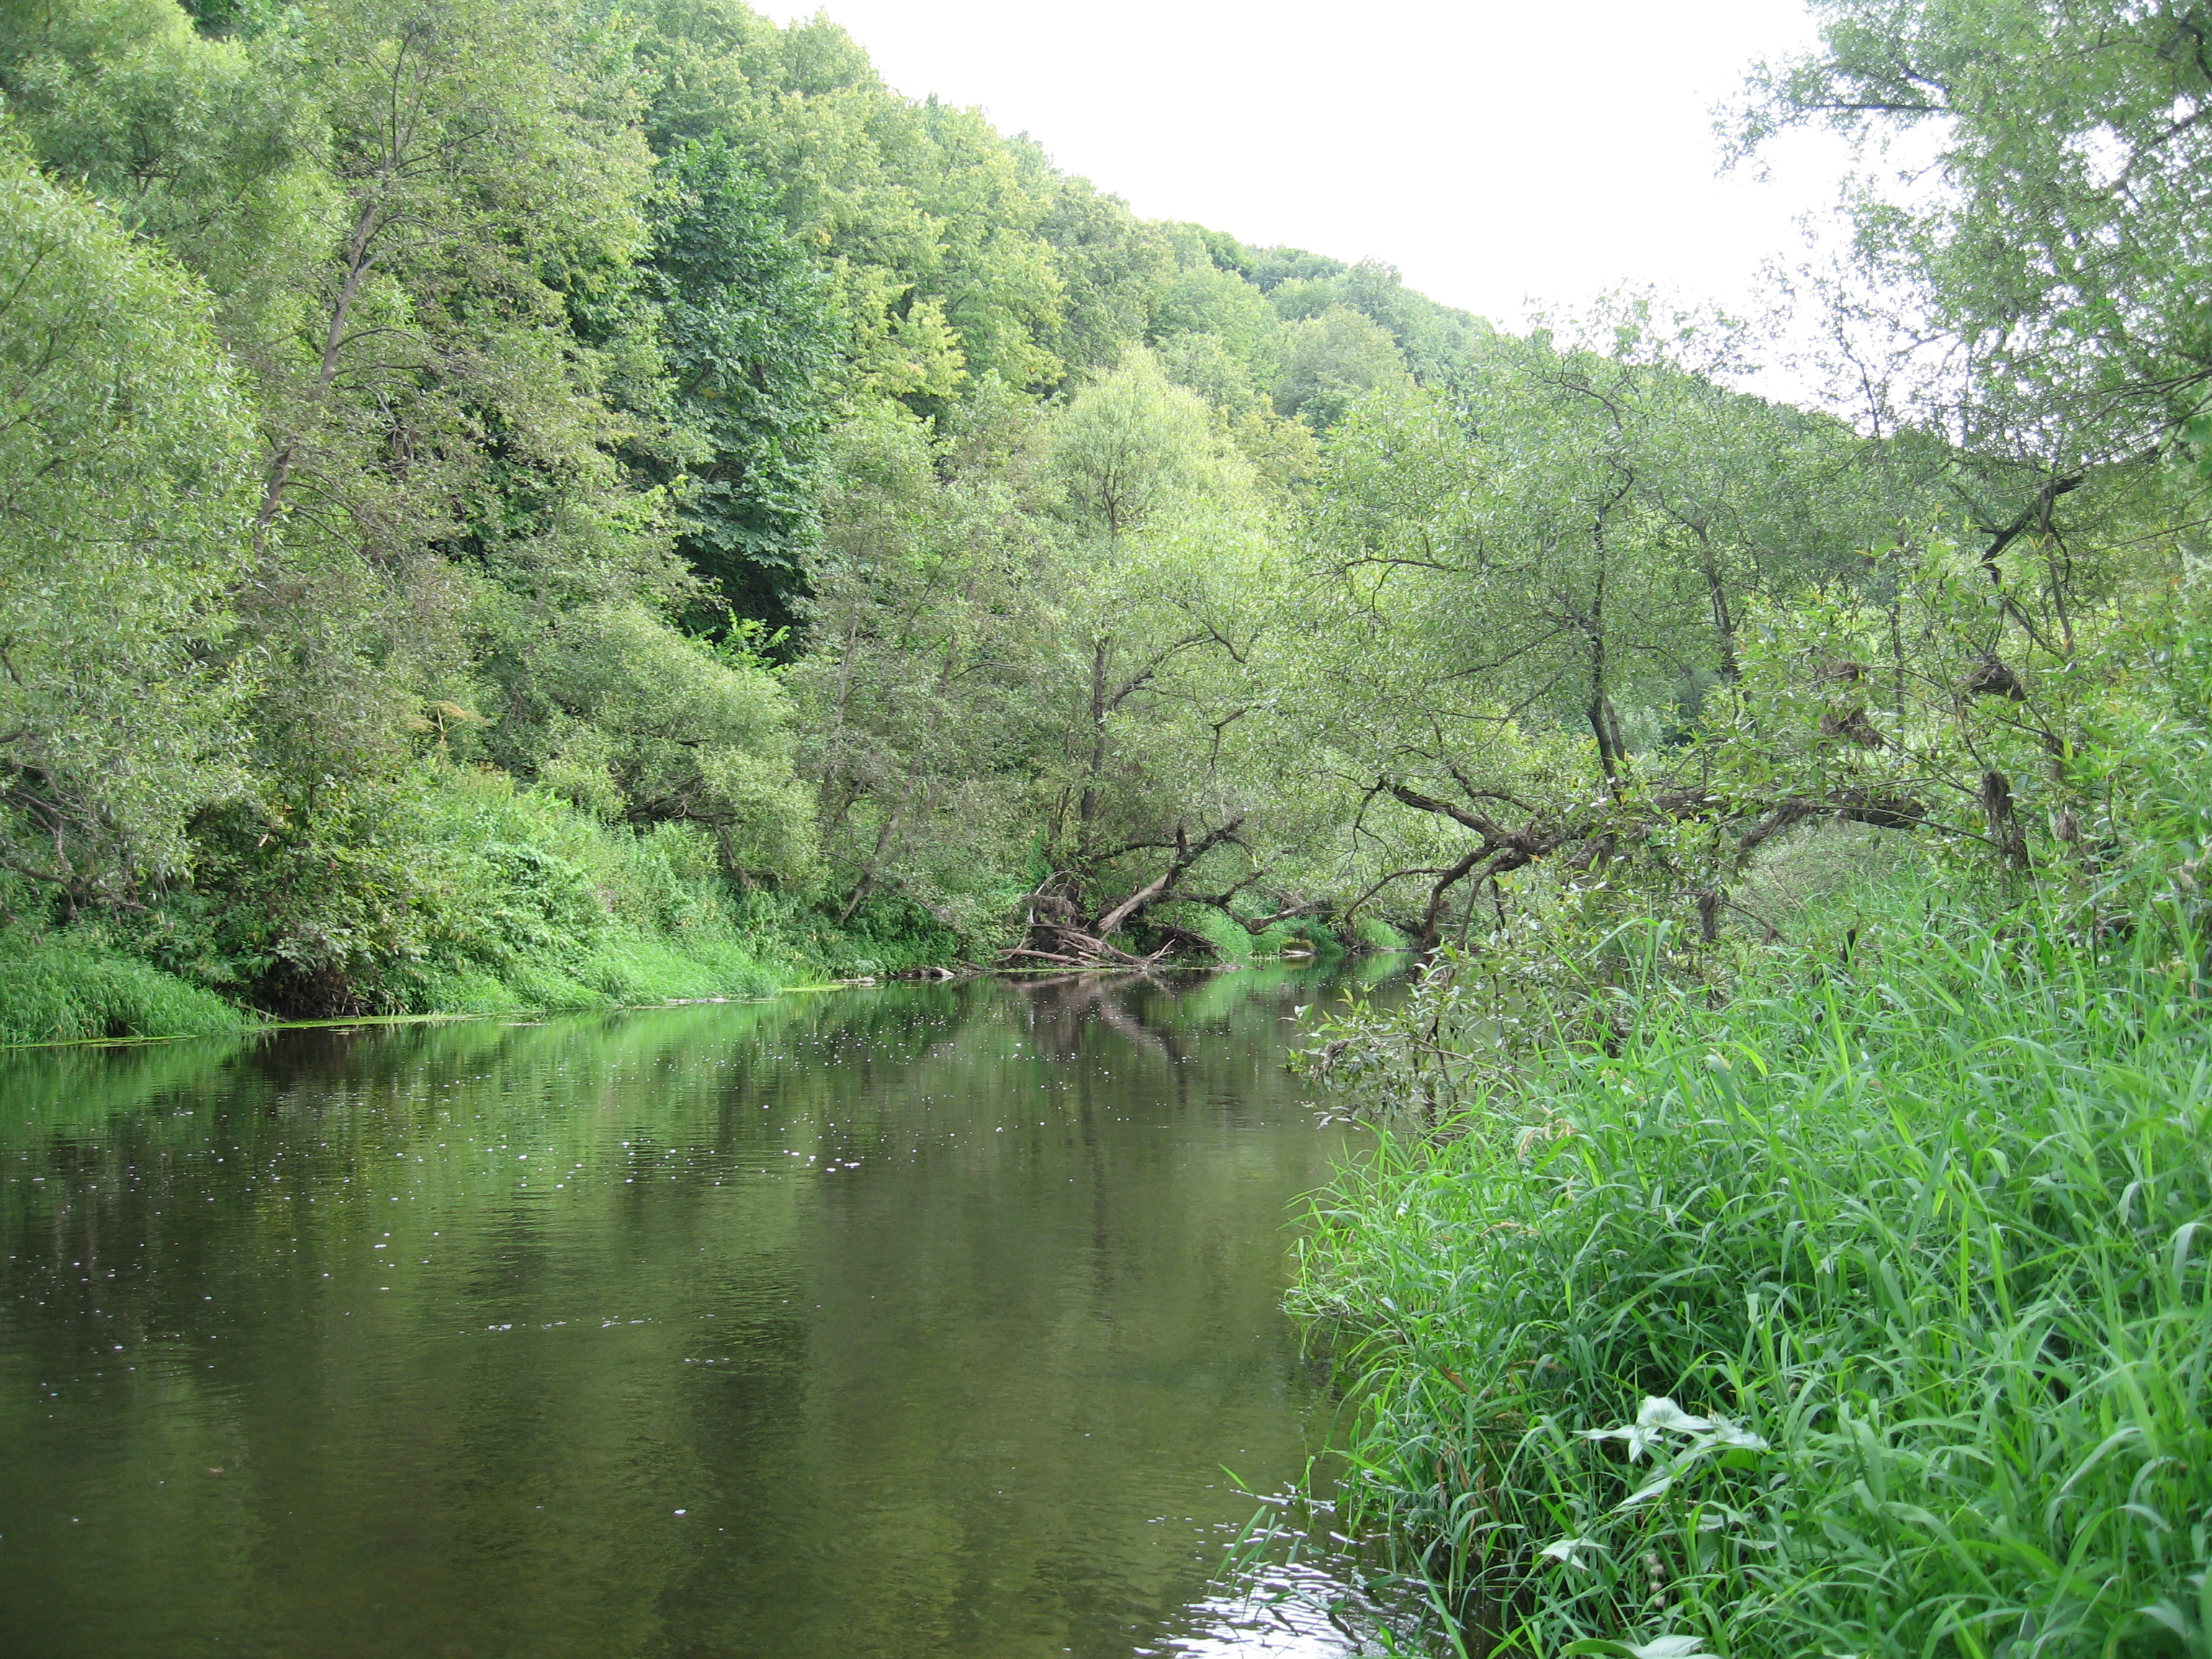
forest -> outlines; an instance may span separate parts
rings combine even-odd
[[[1735,166],[1793,127],[1844,132],[1863,161],[1820,262],[1794,280],[1796,333],[1635,293],[1520,335],[1426,299],[1389,269],[1152,221],[969,110],[895,94],[834,23],[775,24],[732,0],[15,0],[0,36],[0,1042],[220,1032],[268,1019],[617,1006],[925,970],[1231,966],[1284,953],[1409,952],[1409,993],[1321,1009],[1301,1063],[1383,1139],[1318,1205],[1297,1292],[1361,1404],[1342,1513],[1377,1536],[1447,1650],[1540,1654],[2185,1654],[2212,1644],[2205,1004],[2212,749],[2212,13],[2196,0],[1814,0],[1821,46],[1752,73],[1719,133]],[[1785,349],[1820,396],[1796,407],[1742,389]]]

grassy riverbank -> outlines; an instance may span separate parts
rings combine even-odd
[[[1347,1364],[1361,1404],[1350,1493],[1364,1522],[1387,1528],[1457,1615],[1465,1652],[1707,1652],[1718,1655],[2201,1654],[2212,1628],[2206,1516],[2211,1514],[2212,1095],[2197,948],[2147,911],[2092,941],[2045,914],[1945,906],[1937,888],[1908,882],[1866,895],[1824,939],[1767,953],[1719,1009],[1702,993],[1647,987],[1623,1007],[1618,1044],[1562,1044],[1534,1057],[1510,1091],[1477,1094],[1443,1137],[1392,1142],[1324,1198],[1300,1293],[1305,1309],[1350,1332]]]
[[[962,962],[971,943],[896,895],[844,908],[818,888],[741,887],[728,878],[711,834],[685,823],[634,830],[495,772],[431,761],[379,791],[324,803],[313,815],[210,814],[198,869],[137,911],[65,927],[0,928],[0,1045],[205,1035],[249,1029],[270,1018],[588,1010],[710,997],[763,995],[793,985]],[[1191,907],[1190,918],[1224,961],[1243,965],[1297,950],[1333,956],[1341,948],[1326,927],[1307,919],[1250,933],[1219,911]],[[1401,943],[1389,929],[1370,923],[1363,938]]]
[[[0,931],[0,1044],[214,1034],[282,1018],[594,1009],[718,995],[758,995],[793,984],[957,959],[958,941],[909,906],[878,904],[838,925],[799,894],[736,888],[724,874],[712,836],[691,825],[665,824],[638,833],[490,772],[432,763],[381,790],[289,818],[241,812],[204,825],[202,866],[137,912],[65,927]]]
[[[250,1030],[267,1023],[271,1012],[155,965],[100,930],[85,929],[0,939],[0,1047],[94,1040],[209,1036]],[[374,1014],[471,1014],[604,1008],[720,995],[757,995],[811,976],[807,968],[787,959],[766,958],[742,939],[669,939],[612,930],[584,955],[570,959],[526,957],[504,964],[505,971],[465,965],[425,981],[419,994],[362,1002],[358,1012]]]

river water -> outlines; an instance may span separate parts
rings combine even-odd
[[[1296,1480],[1328,1430],[1324,1376],[1279,1310],[1298,1204],[1342,1149],[1279,1062],[1311,980],[1253,971],[1171,986],[1137,980],[896,987],[554,1021],[292,1030],[249,1041],[46,1052],[0,1062],[0,1651],[15,1659],[828,1659],[1351,1653],[1326,1623],[1259,1612],[1211,1582],[1254,1499]]]

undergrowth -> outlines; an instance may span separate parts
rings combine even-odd
[[[959,941],[919,908],[885,896],[836,923],[806,894],[732,882],[708,831],[680,823],[634,831],[489,772],[434,763],[377,791],[330,791],[309,810],[234,806],[199,825],[198,878],[102,927],[17,927],[0,934],[0,1044],[206,1035],[285,1018],[589,1010],[713,997],[763,996],[790,985],[957,962]]]

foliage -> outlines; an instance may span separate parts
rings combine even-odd
[[[817,783],[824,842],[844,918],[856,915],[876,895],[897,895],[981,951],[1000,943],[1006,916],[1034,877],[1027,877],[1023,761],[1039,740],[1033,708],[1037,635],[1049,626],[1042,543],[1004,485],[950,446],[933,447],[927,428],[900,410],[851,423],[839,436],[830,538],[818,570],[815,651],[793,669],[793,687],[811,713],[800,766]]]
[[[1385,331],[1356,311],[1339,304],[1284,329],[1280,349],[1281,372],[1273,389],[1273,404],[1279,414],[1302,416],[1318,426],[1328,427],[1341,419],[1353,404],[1374,392],[1411,392],[1413,381],[1400,352]]]
[[[135,1037],[225,1035],[250,1028],[254,1021],[210,992],[161,970],[92,928],[77,928],[40,937],[11,931],[0,948],[0,1047]]]
[[[2202,1509],[2203,1273],[2191,1243],[2206,1213],[2200,994],[2164,930],[2117,954],[2064,943],[2061,932],[1992,933],[1979,915],[1909,887],[1861,896],[1854,951],[1839,965],[1836,937],[1766,955],[1722,1009],[1648,979],[1626,991],[1613,1041],[1548,1047],[1504,1089],[1477,1089],[1443,1142],[1391,1143],[1323,1201],[1302,1294],[1312,1312],[1347,1318],[1359,1336],[1346,1363],[1364,1404],[1351,1491],[1364,1516],[1406,1541],[1407,1567],[1504,1652],[1695,1637],[1717,1654],[1974,1652],[2030,1640],[2057,1651],[2191,1651],[2205,1547],[2181,1518]]]
[[[177,874],[189,863],[185,823],[198,805],[242,788],[232,717],[240,678],[210,659],[209,643],[225,634],[227,600],[243,571],[250,507],[243,455],[251,414],[210,335],[204,295],[165,258],[131,241],[106,213],[46,182],[0,131],[0,202],[11,231],[0,252],[0,860],[15,876],[47,889],[64,911],[130,899],[142,878]]]
[[[1821,47],[1759,73],[1737,133],[1747,149],[1784,125],[1827,124],[1875,144],[1905,134],[1929,143],[1944,188],[1906,197],[1868,180],[1854,210],[1860,252],[1887,284],[1917,301],[1954,361],[1951,398],[1969,442],[2015,443],[2059,476],[2159,450],[2203,407],[2212,380],[2212,323],[2203,303],[2209,259],[2201,233],[2211,155],[2205,122],[2212,108],[2212,21],[2195,5],[2008,0],[1985,6],[1933,0],[1820,0]]]
[[[817,468],[825,381],[831,364],[835,320],[827,284],[775,216],[772,195],[718,136],[684,143],[662,161],[665,192],[655,206],[653,254],[662,357],[676,398],[675,425],[690,443],[679,519],[683,554],[739,613],[787,627],[806,588],[805,561],[819,536]]]
[[[137,948],[172,971],[289,1015],[318,1017],[491,1007],[596,1006],[676,995],[760,992],[778,980],[773,950],[743,942],[711,836],[690,826],[668,823],[642,836],[606,826],[549,796],[517,791],[504,776],[430,763],[375,790],[328,791],[289,810],[224,813],[202,828],[213,875],[208,896],[182,895],[137,925]]]
[[[1933,162],[1917,186],[1861,179],[1843,266],[1814,279],[1849,421],[1729,389],[1771,343],[1731,320],[1625,296],[1516,338],[1409,291],[1395,270],[1140,219],[973,110],[897,95],[825,18],[779,27],[737,2],[40,0],[0,14],[0,1038],[234,1030],[237,1004],[292,1015],[599,1006],[964,962],[1076,966],[1418,946],[1418,981],[1325,1023],[1307,1062],[1398,1133],[1339,1184],[1307,1260],[1306,1307],[1343,1323],[1361,1424],[1352,1493],[1455,1626],[1533,1652],[2185,1652],[2204,1645],[2202,1048],[2212,635],[2205,622],[2207,18],[2189,4],[1818,0],[1821,46],[1759,77],[1736,139],[1820,122]]]
[[[1986,1651],[2028,1631],[2067,1650],[2190,1651],[2204,1553],[2166,1518],[2197,1510],[2195,1352],[2205,1319],[2189,1242],[2212,1200],[2203,1183],[2203,807],[2208,716],[2203,623],[2186,606],[2162,628],[2081,649],[2060,672],[2097,673],[2087,709],[2051,691],[1978,695],[1954,677],[1985,661],[1955,618],[1908,651],[1906,742],[1825,746],[1802,710],[1796,751],[1768,731],[1728,740],[1781,767],[1871,766],[1934,790],[1949,745],[1975,765],[2055,755],[2023,703],[2066,732],[2033,836],[1991,824],[1969,773],[1956,792],[1971,830],[1817,881],[1778,930],[1764,914],[1808,831],[1762,844],[1739,919],[1711,942],[1626,878],[1523,880],[1519,906],[1466,954],[1447,948],[1396,1006],[1358,1002],[1322,1026],[1306,1063],[1394,1129],[1328,1199],[1301,1293],[1309,1313],[1342,1323],[1362,1413],[1352,1495],[1462,1625],[1516,1652],[1695,1636],[1715,1653]],[[1747,696],[1835,697],[1849,682],[1778,675],[1754,652],[1744,671]],[[1917,599],[1933,609],[1989,588],[1978,568],[1954,589],[1941,556]],[[1849,635],[1814,611],[1806,626],[1828,651]],[[2099,788],[2073,795],[2093,757]]]
[[[584,607],[556,617],[543,635],[528,640],[505,691],[503,720],[489,739],[519,771],[534,770],[545,784],[584,806],[638,825],[695,823],[712,832],[732,878],[803,883],[812,872],[813,830],[809,805],[792,777],[789,703],[775,675],[737,644],[719,649],[678,634],[641,608],[611,605]]]

